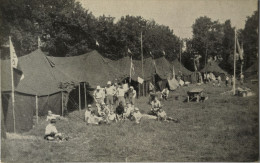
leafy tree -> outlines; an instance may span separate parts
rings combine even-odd
[[[251,66],[256,60],[257,62],[258,44],[259,46],[258,37],[258,24],[259,20],[258,15],[258,11],[255,11],[252,16],[249,17],[248,16],[246,21],[244,30],[242,32],[242,38],[243,36],[242,42],[244,46],[245,62],[245,66],[246,68]]]
[[[223,26],[217,21],[213,21],[209,18],[205,16],[197,19],[196,20],[192,27],[193,31],[192,45],[193,51],[193,52],[197,53],[202,56],[201,61],[205,64],[199,66],[201,69],[207,62],[208,58],[212,57],[217,56],[223,52],[222,40],[224,35],[223,30]]]

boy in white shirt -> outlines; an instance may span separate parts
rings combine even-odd
[[[114,86],[111,86],[111,81],[108,81],[107,86],[105,89],[106,99],[106,103],[110,109],[111,112],[115,111],[113,109],[114,100],[114,97],[116,90]]]
[[[62,140],[62,136],[60,132],[59,134],[55,126],[56,120],[57,119],[51,119],[49,124],[46,126],[45,130],[45,134],[44,139],[49,140],[53,140],[57,139]]]

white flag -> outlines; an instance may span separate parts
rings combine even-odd
[[[11,37],[9,37],[10,51],[10,55],[11,63],[12,67],[17,69],[18,63],[18,59],[16,54],[15,51],[14,47],[11,40]]]
[[[38,47],[39,49],[42,45],[40,37],[38,35]]]
[[[165,51],[163,50],[162,52],[165,57]]]
[[[96,41],[96,45],[99,46],[99,44],[97,40]]]
[[[138,76],[137,80],[141,85],[144,81],[144,79],[143,79],[139,77]]]
[[[132,54],[131,50],[128,48],[128,53]]]
[[[186,41],[183,42],[182,52],[185,52],[187,49]]]

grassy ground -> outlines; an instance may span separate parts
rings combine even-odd
[[[139,125],[129,121],[109,125],[93,126],[86,126],[83,121],[84,110],[80,113],[77,111],[70,113],[66,120],[57,121],[57,127],[59,131],[65,133],[71,137],[70,141],[59,142],[47,142],[42,139],[47,122],[41,119],[39,124],[29,132],[22,135],[25,136],[29,135],[36,137],[33,139],[10,139],[2,140],[2,161],[7,162],[15,161],[24,162],[53,162],[76,161],[147,161],[254,161],[258,160],[259,145],[258,138],[258,86],[249,85],[257,95],[250,97],[239,97],[221,93],[231,90],[231,87],[212,87],[212,85],[203,85],[198,87],[203,88],[210,98],[203,103],[196,103],[192,102],[188,103],[182,102],[185,100],[187,91],[195,86],[184,87],[170,93],[170,99],[163,102],[164,108],[169,116],[178,118],[181,123],[165,122],[158,122],[151,120],[143,120]],[[143,114],[148,112],[150,108],[147,102],[148,97],[144,97],[137,100],[137,105]]]

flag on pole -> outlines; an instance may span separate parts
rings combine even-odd
[[[132,54],[131,50],[128,48],[128,53]]]
[[[244,54],[243,45],[242,46],[240,49],[240,45],[238,39],[236,39],[236,41],[238,53],[239,56],[236,58],[240,58],[238,59],[243,60],[244,58],[244,57],[243,54],[244,56],[243,52]]]
[[[96,46],[100,46],[97,40],[96,41]]]
[[[38,35],[38,47],[39,49],[42,45],[40,37]]]
[[[18,63],[18,59],[16,54],[15,51],[13,44],[11,40],[11,37],[9,37],[10,52],[10,56],[11,62],[12,67],[17,69]]]
[[[162,52],[165,57],[165,51],[163,50]]]
[[[10,55],[11,64],[12,68],[14,68],[21,76],[20,80],[23,80],[24,79],[24,75],[18,64],[18,58],[15,51],[13,44],[11,40],[11,37],[9,37],[9,41]]]
[[[186,41],[184,41],[183,44],[182,48],[182,52],[185,52],[187,49]]]

